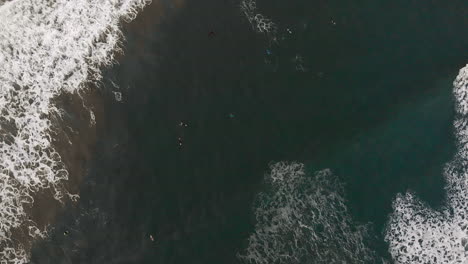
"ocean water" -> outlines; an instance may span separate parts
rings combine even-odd
[[[78,263],[452,263],[466,261],[465,145],[466,86],[468,75],[463,68],[468,61],[467,4],[463,1],[395,1],[355,3],[351,1],[191,1],[85,1],[79,5],[66,1],[55,1],[41,9],[31,1],[14,0],[0,6],[1,24],[0,61],[11,63],[1,69],[1,109],[14,117],[2,116],[2,178],[19,180],[17,189],[3,188],[26,201],[48,186],[52,186],[57,200],[69,199],[46,228],[24,220],[30,211],[1,210],[18,216],[18,222],[2,226],[3,260],[18,254],[21,259],[4,263]],[[60,126],[48,131],[49,119],[39,116],[45,110],[59,113],[79,130],[71,145],[50,145],[55,131],[66,130]],[[40,167],[48,164],[48,175],[38,171],[37,188],[29,171],[10,169],[15,161],[28,170],[22,150],[30,138],[46,150],[44,163],[29,151],[33,163]],[[95,91],[94,95],[82,95],[83,108],[70,107],[61,112],[61,105],[52,103],[55,97],[81,89]],[[69,158],[63,150],[91,144],[89,160]],[[88,144],[86,138],[80,127],[96,127],[96,143]],[[11,228],[30,224],[30,236],[7,233]],[[71,170],[76,163],[84,164],[82,179],[75,179],[76,170]],[[36,108],[27,108],[30,98],[40,99]],[[52,207],[37,200],[39,213]],[[24,208],[19,200],[11,200],[10,208]],[[72,185],[62,187],[67,174]],[[40,24],[41,17],[50,18],[50,23]],[[27,37],[38,42],[20,42]],[[18,107],[15,96],[23,99]],[[24,134],[14,135],[15,127]],[[124,53],[114,53],[118,46]]]
[[[118,47],[119,35],[118,22],[122,19],[131,20],[132,15],[146,3],[139,1],[118,1],[101,3],[58,1],[3,1],[0,10],[0,62],[1,66],[0,75],[1,143],[0,148],[1,158],[0,187],[1,191],[0,234],[0,254],[2,263],[24,263],[29,259],[32,242],[36,239],[47,237],[49,222],[40,221],[49,213],[55,202],[63,204],[67,201],[76,201],[80,196],[76,193],[70,193],[66,186],[71,171],[59,150],[65,148],[59,145],[61,133],[67,127],[58,127],[67,114],[63,109],[58,108],[56,102],[59,96],[68,93],[78,93],[87,82],[100,81],[100,66],[108,65],[113,59],[113,50]],[[87,111],[87,117],[94,116],[93,111],[82,104]],[[39,207],[40,201],[49,199],[49,202]],[[42,217],[36,216],[38,210]],[[73,144],[69,139],[66,143]]]

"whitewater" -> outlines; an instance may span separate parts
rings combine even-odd
[[[354,221],[346,206],[345,187],[329,169],[322,170],[309,175],[306,171],[304,164],[297,162],[279,162],[270,165],[270,171],[265,175],[263,191],[257,195],[253,208],[256,220],[255,231],[249,236],[247,248],[238,255],[241,262],[258,264],[269,263],[389,263],[386,259],[377,255],[372,245],[376,237],[373,233],[371,224],[360,224]],[[436,209],[431,208],[410,191],[405,194],[398,194],[393,203],[393,212],[389,217],[384,233],[384,239],[388,244],[393,263],[405,264],[416,263],[468,263],[468,109],[468,65],[461,69],[453,84],[456,103],[456,116],[454,124],[458,147],[458,151],[453,160],[446,165],[444,170],[446,197],[446,203],[442,208]]]
[[[263,181],[263,191],[256,196],[253,206],[253,210],[256,222],[254,232],[247,238],[247,247],[236,255],[242,263],[257,264],[282,263],[286,264],[317,263],[387,263],[385,259],[378,256],[371,246],[376,237],[372,232],[372,223],[360,224],[353,220],[346,204],[344,185],[330,169],[325,169],[309,175],[305,165],[299,162],[271,162]],[[241,11],[246,17],[254,31],[264,35],[271,41],[277,42],[278,27],[274,21],[259,12],[255,0],[243,0],[240,5]]]
[[[385,259],[377,256],[370,246],[373,237],[369,224],[359,225],[353,221],[348,211],[344,197],[344,187],[329,169],[316,172],[312,175],[307,175],[304,165],[298,162],[281,162],[270,165],[270,172],[265,175],[265,190],[258,194],[253,207],[256,223],[255,230],[248,239],[248,246],[238,257],[245,263],[387,263]],[[453,83],[456,113],[454,127],[458,149],[453,160],[446,165],[443,173],[445,181],[446,200],[445,205],[437,209],[431,208],[410,191],[404,194],[398,194],[393,202],[393,211],[390,215],[386,227],[383,231],[393,262],[401,264],[420,263],[459,263],[468,264],[468,64],[459,73]],[[252,0],[242,0],[241,9],[251,25],[253,30],[273,39],[278,27],[272,20],[258,13],[256,2]]]
[[[344,184],[328,169],[309,174],[304,164],[297,162],[279,162],[270,164],[270,169],[264,178],[262,191],[257,196],[253,205],[253,210],[256,221],[255,230],[249,237],[247,248],[237,256],[244,263],[260,264],[275,263],[291,264],[296,263],[388,263],[388,260],[378,255],[372,247],[377,237],[373,232],[371,223],[361,224],[354,222],[346,204]],[[405,264],[416,263],[468,263],[468,94],[468,65],[461,69],[453,84],[456,112],[454,124],[458,147],[458,151],[453,160],[446,165],[444,170],[446,197],[446,203],[442,208],[436,209],[431,208],[410,191],[405,194],[398,194],[393,203],[393,209],[384,231],[384,239],[388,244],[393,263]]]
[[[458,150],[453,160],[446,165],[444,171],[446,198],[446,203],[444,207],[438,210],[432,209],[413,193],[399,194],[393,204],[394,211],[390,217],[385,238],[389,245],[389,250],[396,263],[468,263],[468,129],[468,64],[460,70],[453,84],[454,88],[455,107],[456,113],[454,124]]]
[[[51,119],[60,117],[63,112],[60,108],[54,105],[54,99],[65,93],[78,93],[101,79],[100,68],[113,64],[115,52],[121,51],[122,36],[118,25],[123,21],[131,21],[144,6],[151,2],[146,0],[13,0],[0,3],[0,156],[0,263],[5,264],[13,263],[17,264],[26,263],[29,259],[29,248],[35,238],[47,236],[47,230],[40,230],[34,222],[26,215],[25,206],[34,203],[34,194],[45,189],[51,189],[55,199],[62,202],[66,197],[76,201],[79,195],[67,193],[62,184],[68,179],[69,173],[59,154],[53,147],[54,137],[61,127],[55,127]],[[25,241],[13,240],[12,233],[18,229],[27,230],[29,238]],[[93,114],[90,109],[90,124],[94,124]]]
[[[237,255],[243,263],[259,264],[280,263],[288,264],[315,263],[383,263],[374,250],[370,246],[374,238],[370,224],[360,225],[353,220],[347,208],[345,199],[344,186],[334,174],[328,169],[316,172],[312,175],[307,175],[304,164],[296,162],[279,162],[270,164],[270,171],[264,176],[264,190],[257,195],[253,208],[256,221],[255,230],[248,239],[248,245],[245,251]]]

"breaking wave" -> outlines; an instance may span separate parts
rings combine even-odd
[[[291,264],[301,263],[378,263],[379,260],[376,253],[370,248],[368,242],[373,240],[369,225],[357,225],[352,219],[345,204],[343,184],[328,169],[316,172],[313,176],[306,175],[304,164],[280,162],[270,165],[270,173],[266,175],[264,180],[268,190],[258,194],[254,207],[256,222],[255,230],[248,240],[248,248],[238,257],[246,263],[264,264],[279,263]]]
[[[389,244],[389,251],[396,263],[468,263],[468,65],[461,69],[454,83],[454,90],[456,113],[454,124],[457,141],[458,149],[453,160],[446,165],[444,175],[447,184],[445,188],[447,193],[445,206],[439,210],[432,209],[416,197],[414,193],[399,194],[393,204],[394,211],[390,217],[386,231],[385,239]]]
[[[241,0],[241,10],[244,14],[250,23],[252,27],[256,32],[274,35],[277,30],[276,24],[272,20],[257,12],[257,5],[255,0]]]
[[[24,205],[34,203],[33,194],[48,187],[53,190],[54,198],[61,201],[67,193],[72,199],[77,197],[68,193],[60,187],[64,181],[68,179],[68,172],[59,154],[52,146],[56,129],[50,120],[54,117],[60,117],[62,111],[53,105],[53,99],[63,93],[75,93],[84,88],[86,83],[100,81],[100,67],[111,64],[114,60],[113,52],[118,49],[122,37],[118,27],[121,20],[129,21],[135,17],[138,10],[150,2],[145,0],[34,0],[14,0],[5,2],[0,0],[0,89],[0,209],[0,263],[24,263],[28,261],[27,245],[11,239],[13,230],[19,228],[29,230],[29,239],[46,236],[45,230],[39,230],[36,224],[27,218]]]

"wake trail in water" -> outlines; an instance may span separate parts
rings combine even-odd
[[[444,177],[446,181],[446,205],[439,210],[434,210],[418,199],[414,193],[399,194],[393,204],[394,211],[390,217],[385,238],[389,245],[389,250],[394,260],[399,263],[468,263],[468,65],[461,69],[454,83],[454,90],[456,113],[454,124],[458,148],[453,160],[446,165],[444,172]]]
[[[132,20],[140,9],[150,2],[145,0],[102,0],[98,1],[78,0],[14,0],[0,4],[0,83],[0,209],[0,263],[26,263],[28,259],[27,245],[11,239],[13,229],[23,228],[29,231],[29,238],[43,237],[47,235],[45,230],[39,230],[34,222],[27,219],[24,206],[34,202],[34,194],[48,187],[53,190],[54,198],[60,201],[67,195],[74,200],[78,197],[63,190],[62,185],[68,178],[68,172],[59,155],[52,145],[58,127],[52,127],[51,118],[60,116],[62,111],[53,104],[53,99],[64,93],[76,93],[83,89],[91,82],[97,82],[101,79],[100,68],[109,65],[114,61],[113,52],[119,49],[122,37],[119,28],[119,22]]]

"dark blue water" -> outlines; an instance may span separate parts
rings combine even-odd
[[[108,101],[106,115],[106,130],[102,134],[96,157],[84,186],[80,206],[60,219],[57,230],[74,230],[66,237],[59,231],[47,242],[40,244],[35,252],[35,263],[237,263],[236,253],[243,250],[255,223],[251,208],[253,198],[261,189],[261,181],[271,161],[303,161],[311,171],[330,167],[344,183],[350,209],[355,220],[361,223],[373,222],[376,235],[380,236],[396,193],[411,189],[432,206],[439,206],[444,200],[442,167],[452,156],[455,148],[452,132],[453,110],[451,83],[458,71],[467,61],[468,38],[465,33],[468,25],[465,1],[379,1],[291,1],[258,1],[258,10],[274,20],[278,27],[276,44],[267,36],[255,33],[240,12],[237,1],[202,1],[153,4],[125,29],[125,54],[117,65],[106,71],[107,90],[112,79],[123,89],[123,103]],[[375,247],[384,256],[386,250],[384,242]],[[157,242],[150,242],[150,233]],[[182,121],[187,127],[177,125]]]

